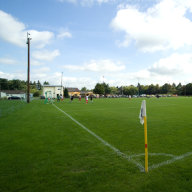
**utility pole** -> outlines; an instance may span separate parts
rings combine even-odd
[[[26,43],[28,46],[28,65],[27,80],[27,103],[31,102],[30,101],[30,42],[31,38],[29,37],[30,35],[31,34],[27,32],[27,43]]]

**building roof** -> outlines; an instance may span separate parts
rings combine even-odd
[[[23,94],[27,93],[23,90],[0,90],[0,92],[2,92],[8,94]]]
[[[77,88],[67,88],[67,87],[65,88],[69,91],[67,92],[79,92],[81,91]]]

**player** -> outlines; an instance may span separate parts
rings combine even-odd
[[[81,95],[79,95],[79,101],[81,101]]]
[[[88,104],[88,95],[86,95],[86,104]]]
[[[71,95],[71,103],[73,100],[73,95]]]
[[[93,95],[92,96],[91,94],[90,99],[93,104]]]

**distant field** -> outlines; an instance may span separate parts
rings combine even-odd
[[[63,102],[55,102],[54,105],[50,104],[44,104],[44,100],[35,100],[28,104],[18,101],[0,101],[0,191],[4,192],[9,191],[28,191],[35,192],[49,191],[57,192],[61,191],[68,192],[125,192],[129,191],[133,192],[148,191],[191,191],[192,187],[192,98],[188,97],[180,97],[176,98],[154,98],[146,99],[147,107],[148,133],[149,165],[149,173],[143,173],[144,163],[144,129],[138,119],[142,98],[137,98],[130,100],[126,98],[96,99],[91,103],[85,104],[84,98],[80,103],[76,98],[72,103],[67,99]]]

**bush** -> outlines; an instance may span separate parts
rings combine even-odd
[[[0,100],[7,100],[7,99],[6,95],[5,97],[0,98]]]
[[[35,97],[39,97],[40,95],[40,93],[41,92],[37,91],[33,93],[34,98]]]

